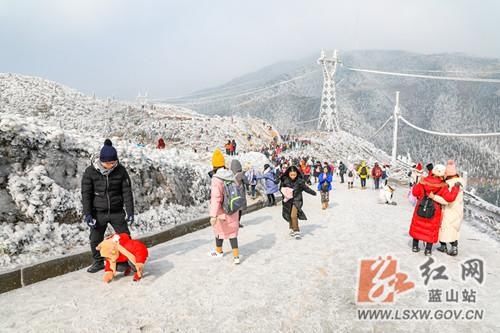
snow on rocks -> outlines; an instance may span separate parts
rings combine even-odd
[[[47,176],[47,171],[43,165],[36,165],[24,175],[10,175],[7,189],[8,189],[12,195],[16,205],[25,216],[29,218],[34,222],[39,224],[61,222],[60,219],[68,210],[81,210],[81,205],[79,202],[78,197],[74,192],[70,192],[59,186],[52,179]]]
[[[235,157],[234,158],[239,160],[244,168],[246,166],[244,165],[249,165],[255,169],[260,171],[264,169],[264,165],[270,163],[268,158],[263,154],[258,152],[248,152]],[[230,161],[229,160],[228,165],[230,165]]]
[[[132,229],[134,236],[162,230],[170,226],[196,218],[206,213],[210,179],[207,174],[210,169],[210,160],[213,149],[222,148],[227,139],[237,139],[239,152],[248,151],[253,146],[259,147],[272,140],[262,120],[231,117],[205,117],[185,108],[168,105],[142,105],[110,99],[102,100],[87,96],[57,83],[38,78],[14,74],[0,74],[0,270],[20,264],[26,264],[55,255],[67,253],[88,245],[88,227],[82,222],[80,185],[83,172],[98,154],[105,138],[110,138],[117,150],[120,161],[127,169],[131,177],[137,215]],[[156,140],[163,136],[167,145],[166,149],[156,149]],[[246,139],[250,133],[252,140]]]

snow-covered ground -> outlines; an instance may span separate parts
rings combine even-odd
[[[499,243],[466,222],[462,228],[458,257],[453,257],[434,251],[432,268],[445,265],[449,281],[431,280],[425,287],[419,267],[428,260],[422,253],[412,254],[408,229],[413,209],[405,198],[407,188],[398,188],[395,193],[398,206],[379,205],[377,191],[347,190],[345,184],[336,183],[328,210],[321,211],[319,198],[304,194],[304,208],[309,220],[301,223],[303,240],[289,239],[287,225],[281,217],[281,207],[266,208],[243,217],[245,228],[241,229],[239,238],[242,263],[238,266],[233,265],[229,245],[223,245],[227,255],[220,259],[209,258],[206,254],[213,245],[213,235],[210,227],[149,249],[151,256],[146,267],[146,275],[140,283],[133,283],[130,277],[117,279],[108,285],[101,281],[102,273],[90,274],[81,270],[0,295],[0,332],[295,332],[472,332],[498,332],[500,328],[500,282]],[[399,295],[393,304],[356,304],[356,292],[360,259],[375,259],[388,256],[399,259],[399,271],[406,273],[415,284],[415,288]],[[485,310],[484,319],[475,321],[449,320],[417,321],[361,321],[356,319],[358,309],[384,309]],[[429,289],[440,289],[444,291],[474,289],[477,293],[475,303],[463,303],[461,294],[458,303],[428,303]],[[483,285],[461,280],[460,263],[471,258],[484,259],[485,280]]]
[[[172,225],[184,222],[200,216],[205,210],[209,192],[209,181],[210,157],[215,147],[221,147],[230,137],[237,140],[240,151],[267,144],[272,139],[266,124],[257,119],[212,117],[202,116],[184,108],[167,105],[140,105],[135,103],[96,99],[59,84],[39,78],[13,74],[0,74],[0,271],[22,264],[27,264],[56,255],[66,254],[88,245],[88,229],[81,223],[80,177],[107,137],[111,138],[121,161],[127,168],[132,179],[137,217],[134,229],[139,234],[162,230]],[[163,150],[156,149],[156,140],[161,136],[166,140],[167,148]],[[256,166],[262,167],[262,155],[245,157],[246,161],[255,161]],[[248,134],[252,135],[252,140],[247,140]]]
[[[137,216],[133,229],[139,234],[158,231],[200,216],[204,212],[209,193],[209,180],[206,174],[210,168],[210,158],[214,148],[223,146],[227,139],[236,139],[239,151],[249,153],[238,156],[243,164],[250,163],[259,171],[267,161],[263,155],[254,151],[271,142],[272,134],[267,123],[255,118],[204,116],[184,108],[170,105],[156,105],[97,99],[54,82],[35,77],[0,73],[0,270],[79,250],[88,244],[88,229],[81,221],[80,178],[92,157],[97,154],[105,138],[111,138],[121,161],[127,168],[132,178]],[[313,144],[291,154],[297,156],[313,156],[330,161],[342,159],[356,161],[363,159],[372,160],[376,150],[374,146],[347,133],[335,137],[325,133],[301,133],[312,139]],[[166,140],[167,150],[155,150],[156,140],[161,136]],[[370,147],[360,151],[361,145]]]

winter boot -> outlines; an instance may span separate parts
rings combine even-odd
[[[441,242],[439,247],[436,249],[440,252],[445,253],[447,252],[447,247],[446,243],[443,243]]]
[[[233,257],[233,263],[236,265],[240,264],[239,251],[239,249],[238,248],[234,248],[232,249]]]
[[[95,273],[99,271],[104,269],[104,261],[100,260],[99,261],[95,261],[87,270],[87,272],[91,273]]]
[[[419,244],[418,240],[413,239],[412,251],[416,253],[420,251]]]
[[[222,258],[223,256],[224,255],[222,251],[218,251],[214,249],[211,249],[209,253],[207,254],[210,256],[214,258]]]
[[[448,255],[453,256],[457,256],[458,254],[458,247],[456,246],[452,246],[449,252],[448,251]]]

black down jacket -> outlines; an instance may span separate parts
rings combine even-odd
[[[282,203],[282,216],[287,222],[291,222],[291,215],[292,207],[295,206],[298,211],[298,220],[307,220],[306,216],[302,209],[303,204],[303,200],[302,193],[304,191],[314,196],[316,195],[316,192],[308,187],[300,174],[293,182],[288,176],[289,171],[287,169],[286,175],[281,178],[282,180],[280,188],[287,187],[293,188],[293,197],[292,199]]]
[[[92,214],[95,218],[95,213],[117,213],[123,211],[125,204],[127,216],[134,215],[134,210],[133,197],[130,178],[125,168],[119,163],[114,170],[109,175],[105,176],[94,166],[90,166],[86,169],[82,178],[82,193],[83,215]]]

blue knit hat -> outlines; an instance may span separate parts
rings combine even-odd
[[[100,152],[100,161],[103,162],[107,162],[116,161],[118,160],[117,153],[116,149],[112,146],[112,144],[111,140],[107,139],[106,139],[102,148]]]

